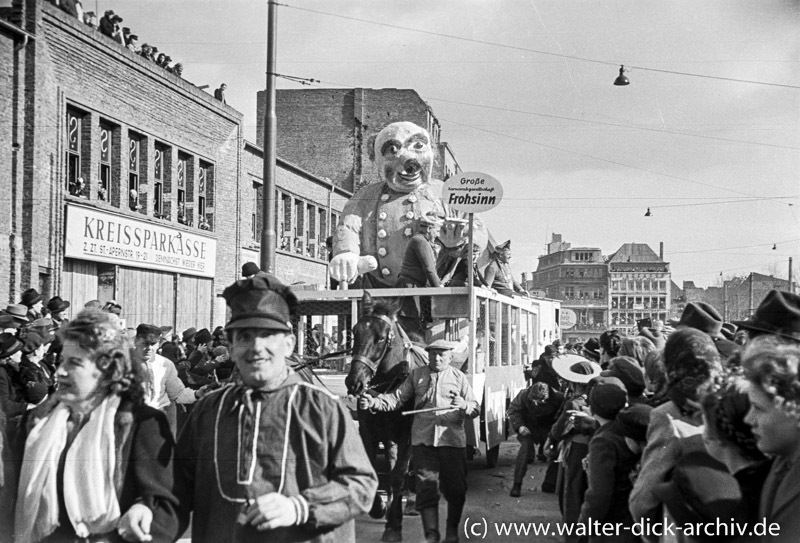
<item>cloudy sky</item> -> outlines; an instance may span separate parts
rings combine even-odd
[[[608,255],[625,242],[648,243],[655,251],[662,240],[676,282],[691,280],[706,287],[724,276],[757,271],[787,275],[789,257],[800,259],[800,4],[795,0],[579,0],[458,0],[383,2],[344,0],[287,0],[278,9],[278,73],[319,80],[313,87],[414,88],[432,108],[463,170],[488,172],[504,184],[504,202],[485,216],[497,240],[513,239],[515,272],[532,271],[553,232],[574,246],[599,247]],[[87,0],[86,9],[114,9],[144,42],[151,43],[185,65],[185,78],[212,91],[221,81],[228,83],[227,102],[244,114],[247,138],[255,142],[255,93],[265,87],[266,1]],[[624,88],[611,85],[623,63],[632,84]],[[279,78],[279,88],[299,88],[298,84]]]

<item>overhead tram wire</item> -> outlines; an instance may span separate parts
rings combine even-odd
[[[611,66],[620,66],[619,62],[607,61],[534,49],[465,37],[420,29],[354,17],[275,2],[276,6],[358,22],[413,32],[461,41],[544,55],[565,59]],[[795,85],[715,76],[640,66],[629,64],[624,65],[631,69],[700,78],[783,88],[800,89],[800,85]]]

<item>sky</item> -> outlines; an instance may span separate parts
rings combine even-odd
[[[413,88],[430,105],[462,170],[484,172],[500,180],[505,190],[502,204],[483,215],[497,241],[511,239],[515,274],[534,271],[554,232],[575,247],[598,247],[608,256],[627,242],[647,243],[657,252],[661,241],[676,284],[691,280],[698,286],[710,286],[725,278],[754,271],[787,277],[789,257],[795,257],[795,278],[800,270],[800,4],[795,0],[456,0],[385,2],[361,0],[285,0],[278,6],[277,73],[316,80],[312,88]],[[209,85],[208,93],[225,81],[227,103],[244,114],[246,139],[256,141],[256,92],[266,87],[266,2],[231,0],[86,0],[84,9],[113,9],[140,38],[184,64],[184,78],[198,85]],[[612,85],[623,63],[630,86]],[[300,84],[278,77],[278,88],[301,88]]]

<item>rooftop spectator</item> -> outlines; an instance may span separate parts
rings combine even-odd
[[[87,25],[93,28],[98,29],[98,21],[97,16],[94,11],[89,11],[84,13],[83,21]]]
[[[179,77],[182,77],[183,67],[182,63],[177,63],[173,66],[172,71],[172,73]]]
[[[214,91],[214,98],[220,101],[224,104],[226,104],[225,93],[227,86],[225,83],[222,83],[219,88]]]
[[[139,52],[138,40],[138,36],[134,34],[130,34],[127,39],[127,43],[126,47],[130,50],[135,53]]]
[[[104,35],[108,36],[119,43],[123,45],[123,40],[121,28],[119,24],[124,20],[121,17],[117,15],[111,10],[107,10],[99,22],[99,29]]]

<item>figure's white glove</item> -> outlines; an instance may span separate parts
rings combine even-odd
[[[377,261],[372,255],[360,256],[355,253],[350,252],[346,252],[333,257],[329,265],[329,272],[331,277],[338,281],[344,281],[351,283],[360,275],[368,272],[377,269]]]

